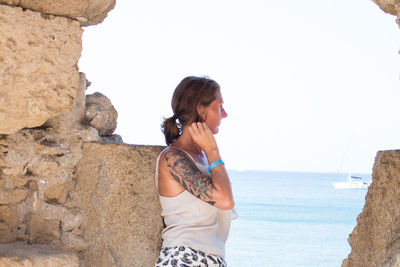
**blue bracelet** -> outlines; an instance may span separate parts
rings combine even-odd
[[[212,169],[216,166],[220,164],[224,164],[225,163],[221,160],[218,160],[214,162],[209,165],[208,168],[208,169],[210,173]]]

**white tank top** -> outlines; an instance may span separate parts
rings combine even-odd
[[[221,210],[201,200],[186,190],[174,197],[166,197],[159,195],[162,211],[161,216],[163,216],[166,227],[162,232],[163,243],[161,247],[185,246],[193,248],[209,254],[220,255],[223,259],[225,256],[225,243],[229,234],[230,224],[230,220],[236,218],[238,214],[233,210]],[[195,162],[197,167],[205,174],[210,175],[207,167],[193,160],[190,154],[181,149]],[[158,186],[158,167],[160,156],[158,156],[155,177],[157,188]]]

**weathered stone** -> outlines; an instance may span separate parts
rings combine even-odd
[[[61,240],[65,248],[71,250],[78,251],[82,251],[88,248],[88,243],[81,237],[71,232],[63,232],[61,238]]]
[[[35,143],[35,153],[38,155],[42,155],[47,156],[47,155],[51,156],[56,155],[62,155],[66,154],[70,152],[69,148],[65,147],[57,146],[49,146],[43,145],[39,143]]]
[[[151,266],[157,257],[161,242],[162,220],[160,216],[160,206],[154,183],[154,174],[156,159],[162,147],[153,147],[92,143],[82,143],[74,133],[57,134],[38,129],[28,129],[8,136],[6,140],[9,151],[7,162],[14,166],[6,169],[7,176],[3,176],[0,181],[5,180],[0,197],[4,197],[3,202],[11,199],[4,193],[4,188],[10,188],[11,192],[21,185],[25,198],[5,204],[13,204],[12,210],[19,215],[18,225],[12,229],[5,223],[0,225],[0,233],[4,242],[12,242],[18,240],[28,240],[32,243],[46,243],[73,251],[79,251],[87,266],[131,266],[133,262],[139,266]],[[23,147],[29,148],[28,156],[23,154]],[[27,178],[30,182],[25,184]]]
[[[86,100],[85,91],[90,84],[86,77],[84,73],[80,73],[80,88],[78,93],[74,101],[72,109],[68,114],[62,114],[58,116],[48,119],[44,125],[44,126],[53,132],[57,133],[76,137],[83,141],[89,142],[92,141],[100,141],[102,140],[99,136],[97,129],[85,124],[86,106]],[[61,151],[61,155],[65,153],[65,151]],[[51,151],[46,151],[48,154]]]
[[[28,171],[32,174],[36,176],[43,177],[52,178],[57,176],[60,172],[60,168],[58,164],[50,157],[40,157],[28,167]]]
[[[69,192],[74,188],[75,184],[75,182],[68,182],[70,183],[60,184],[54,184],[50,186],[49,187],[45,193],[46,202],[47,201],[56,201],[56,202],[61,204],[65,203],[66,198]]]
[[[48,167],[46,162],[48,161],[52,162],[51,164],[56,168],[55,164],[61,167],[65,167],[73,169],[76,165],[80,158],[81,154],[81,146],[82,142],[87,140],[86,129],[82,130],[84,134],[81,133],[81,131],[77,132],[73,131],[66,133],[61,134],[47,131],[42,131],[42,136],[36,140],[35,146],[36,157],[39,158],[37,154],[41,156],[40,158],[41,163],[36,162],[40,159],[32,160],[28,165],[29,169],[33,168],[37,168],[37,170],[32,172],[39,175],[43,172],[39,169]],[[90,127],[96,133],[92,135],[96,135],[98,140],[97,130]],[[29,134],[35,134],[35,131]],[[51,173],[57,173],[56,171]],[[84,139],[83,136],[86,136]]]
[[[8,145],[7,141],[5,139],[1,139],[0,137],[0,146],[5,147],[9,146]]]
[[[0,0],[0,3],[3,3],[9,5],[19,5],[17,4],[21,1],[19,0]]]
[[[59,229],[60,227],[60,231],[72,231],[77,228],[79,228],[82,221],[82,216],[79,210],[75,209],[71,209],[66,207],[62,205],[57,205],[53,203],[51,204],[47,203],[42,201],[42,202],[38,208],[34,211],[36,216],[41,218],[45,218],[52,221],[54,220],[60,222]],[[26,219],[26,222],[32,213],[28,213]]]
[[[63,232],[69,232],[76,231],[76,229],[78,229],[82,223],[83,219],[82,215],[78,212],[74,212],[70,210],[67,211],[69,212],[65,212],[64,211],[63,216],[64,214],[61,226]]]
[[[2,173],[5,175],[10,176],[16,176],[22,173],[23,173],[23,167],[21,164],[20,166],[10,167],[6,167],[2,169]]]
[[[139,146],[93,143],[85,143],[82,150],[83,156],[77,165],[76,174],[77,185],[75,190],[71,194],[71,200],[67,201],[65,205],[82,211],[83,215],[82,230],[83,238],[89,245],[82,253],[84,261],[87,266],[153,266],[158,255],[161,244],[161,231],[163,224],[161,216],[161,209],[155,187],[154,174],[157,156],[164,147]]]
[[[18,175],[10,178],[12,182],[14,187],[18,188],[22,188],[33,178],[31,177],[30,177],[22,175]]]
[[[20,267],[46,267],[44,266],[61,267],[65,266],[72,267],[79,267],[79,261],[78,257],[74,254],[70,252],[63,251],[46,245],[36,244],[29,245],[24,242],[18,242],[10,244],[0,244],[0,267]]]
[[[92,127],[88,127],[86,128],[85,128],[75,132],[74,134],[80,139],[85,142],[91,142],[100,141],[100,137],[99,137],[97,129],[96,129]]]
[[[80,81],[79,90],[77,94],[73,103],[72,108],[70,112],[66,114],[62,114],[47,120],[44,126],[47,127],[51,127],[53,132],[64,133],[68,133],[73,129],[80,128],[85,116],[86,105],[85,104],[86,97],[85,96],[85,91],[87,86],[87,82],[86,77],[84,73],[79,73],[80,77]]]
[[[16,241],[17,240],[21,241],[25,241],[29,239],[28,238],[25,233],[26,232],[25,229],[26,229],[24,224],[21,225],[16,228],[12,229],[9,228],[3,224],[0,223],[0,243],[12,243]]]
[[[400,229],[400,196],[399,192],[400,184],[400,150],[388,151],[378,152],[375,160],[372,177],[372,183],[369,187],[366,197],[365,205],[362,212],[357,219],[357,226],[355,227],[348,240],[351,247],[351,252],[348,257],[341,266],[351,267],[396,266],[397,259],[399,255],[400,241],[399,237]]]
[[[107,136],[112,135],[116,128],[117,124],[117,120],[118,114],[111,102],[107,97],[97,91],[96,93],[86,96],[86,108],[85,121],[91,126],[97,129],[100,136]]]
[[[28,229],[29,239],[31,243],[35,243],[46,244],[50,243],[55,240],[60,240],[60,220],[55,220],[57,219],[50,220],[37,215],[28,215],[25,219],[26,223],[27,221]]]
[[[16,240],[15,228],[18,226],[19,222],[19,217],[18,213],[6,206],[0,206],[0,243],[12,242]]]
[[[32,136],[23,132],[20,132],[7,136],[8,146],[8,150],[6,154],[3,158],[7,167],[3,169],[3,173],[7,175],[12,175],[23,174],[24,170],[24,166],[25,166],[30,162],[34,161],[36,157],[34,149],[33,140]]]
[[[12,190],[7,190],[0,188],[0,205],[14,205],[19,203],[24,200],[27,196],[28,191],[26,189],[16,188]]]
[[[389,13],[393,15],[397,15],[399,13],[396,11],[396,7],[398,8],[399,3],[400,5],[400,0],[373,0],[383,11]]]
[[[86,26],[96,24],[102,22],[107,15],[109,11],[113,9],[115,5],[116,0],[56,0],[58,1],[50,0],[0,0],[0,3],[2,3],[10,5],[14,5],[48,14],[68,17],[80,21],[82,26]]]
[[[18,224],[19,222],[18,218],[18,214],[14,211],[9,208],[10,207],[4,206],[0,206],[0,223],[4,223],[5,224],[11,229],[15,228]]]
[[[70,170],[74,169],[78,161],[79,161],[81,157],[80,148],[77,152],[72,146],[74,145],[70,145],[72,149],[70,153],[66,153],[54,158],[54,160],[59,166],[64,167],[70,168]]]
[[[124,143],[121,136],[116,134],[112,134],[114,135],[102,136],[100,141],[105,143],[116,144],[122,144]]]
[[[41,13],[10,6],[0,5],[0,107],[0,134],[12,134],[22,128],[28,128],[40,126],[49,118],[69,112],[79,87],[79,76],[77,64],[81,51],[81,42],[82,30],[79,23],[68,18],[51,16],[43,17]],[[33,1],[38,3],[43,1]]]
[[[156,159],[162,147],[134,146],[83,142],[95,140],[112,143],[122,143],[122,137],[113,134],[116,127],[117,113],[108,98],[99,93],[86,97],[87,80],[82,72],[79,76],[77,62],[80,56],[82,31],[79,26],[100,22],[113,7],[116,0],[53,1],[21,0],[0,0],[0,122],[0,242],[29,241],[32,245],[17,243],[4,247],[0,246],[0,266],[79,266],[77,256],[55,250],[48,246],[40,246],[34,243],[43,243],[76,252],[85,260],[83,266],[151,266],[157,257],[161,244],[162,219],[160,206],[154,183],[154,174]],[[81,122],[89,122],[88,126]]]
[[[372,0],[385,12],[394,15],[398,16],[397,17],[396,21],[399,26],[400,26],[400,0]]]
[[[39,217],[60,222],[64,222],[64,225],[69,225],[67,231],[77,232],[80,225],[76,223],[82,221],[75,218],[80,216],[79,211],[70,211],[61,205],[57,205],[65,202],[70,191],[74,189],[75,182],[73,179],[73,173],[77,164],[81,157],[81,152],[82,140],[79,139],[79,135],[74,133],[60,134],[40,129],[25,129],[13,134],[7,136],[5,143],[8,149],[5,158],[6,167],[1,169],[0,188],[0,205],[11,205],[18,211],[18,215],[22,218],[28,214],[37,214]],[[19,240],[23,240],[28,237],[16,230],[12,233],[8,232],[7,240],[12,241]],[[30,240],[39,239],[32,234]],[[47,205],[46,201],[52,204]],[[44,234],[39,232],[37,235]]]
[[[386,267],[400,267],[400,253],[392,257],[388,263],[383,266]]]

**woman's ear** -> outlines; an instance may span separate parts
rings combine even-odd
[[[204,105],[199,105],[197,109],[198,114],[202,121],[205,121],[206,117],[206,109]]]

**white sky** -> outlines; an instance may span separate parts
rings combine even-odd
[[[164,138],[160,130],[161,118],[172,115],[170,104],[173,91],[182,78],[188,75],[208,75],[220,84],[228,116],[222,123],[217,137],[223,159],[229,169],[245,169],[328,172],[371,172],[377,150],[397,149],[400,139],[400,111],[399,64],[400,32],[393,15],[386,14],[371,0],[307,0],[303,1],[229,0],[157,0],[139,1],[117,0],[117,4],[102,24],[85,28],[82,56],[78,65],[92,83],[86,94],[98,91],[108,96],[119,113],[117,133],[128,144],[164,145]]]

